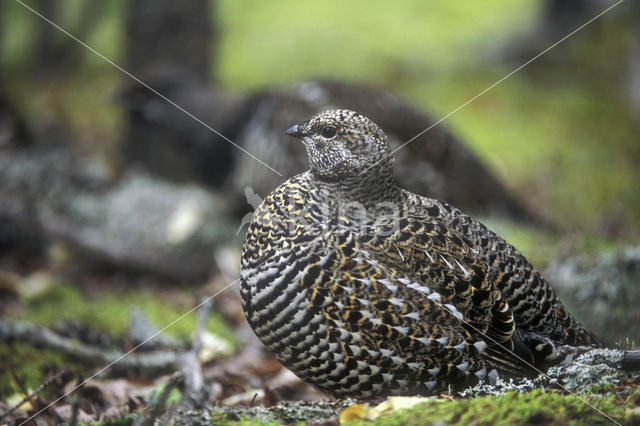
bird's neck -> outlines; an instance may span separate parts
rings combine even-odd
[[[375,208],[378,204],[392,202],[400,201],[401,197],[401,191],[394,178],[390,167],[371,169],[359,175],[326,176],[315,175],[315,179],[319,188],[327,193],[334,200],[341,204],[348,203],[358,203],[368,209]]]

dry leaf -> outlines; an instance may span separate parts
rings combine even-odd
[[[421,397],[389,397],[389,398],[376,406],[372,408],[368,403],[361,404],[357,404],[350,406],[343,410],[340,416],[340,424],[356,420],[366,420],[371,421],[375,420],[382,415],[389,414],[398,410],[410,408],[417,404],[432,400],[435,398]]]

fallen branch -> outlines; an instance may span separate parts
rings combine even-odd
[[[183,185],[173,184],[134,169],[128,170],[115,184],[99,170],[104,167],[89,159],[79,160],[69,149],[59,148],[29,148],[7,153],[0,152],[0,217],[39,236],[43,240],[63,240],[88,259],[117,266],[122,269],[151,272],[172,279],[192,281],[201,280],[208,276],[213,265],[214,250],[221,244],[232,240],[237,226],[228,212],[227,200],[195,185]]]
[[[199,407],[203,406],[204,396],[204,379],[199,355],[203,344],[202,340],[207,318],[211,307],[211,302],[206,300],[199,305],[196,328],[191,350],[181,356],[181,371],[184,377],[185,387],[183,397],[181,403],[184,405]]]
[[[119,351],[106,351],[102,348],[97,348],[84,344],[76,339],[68,338],[57,333],[48,328],[34,325],[29,323],[4,319],[0,324],[0,341],[6,341],[14,339],[36,346],[41,346],[61,352],[68,356],[91,366],[109,366],[110,375],[129,375],[133,373],[146,376],[153,377],[179,369],[179,362],[184,352],[170,351],[165,349],[146,353],[126,353]]]

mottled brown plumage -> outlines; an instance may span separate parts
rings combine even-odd
[[[350,110],[333,110],[319,114],[287,131],[305,142],[311,170],[289,179],[270,194],[255,212],[242,252],[242,301],[249,324],[273,354],[302,379],[335,396],[373,397],[391,394],[428,394],[486,379],[493,380],[499,374],[524,375],[533,373],[530,364],[557,360],[559,345],[596,345],[600,341],[571,317],[545,280],[516,249],[474,219],[449,205],[402,190],[395,182],[385,133],[369,119]]]

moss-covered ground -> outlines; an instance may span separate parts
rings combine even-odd
[[[388,426],[394,425],[457,424],[494,425],[534,424],[557,425],[612,424],[611,419],[623,423],[627,423],[640,420],[636,404],[639,391],[625,399],[614,395],[606,396],[598,396],[588,395],[580,397],[536,390],[525,394],[509,392],[501,396],[492,396],[450,401],[445,399],[437,399],[378,418],[374,424]],[[355,425],[372,424],[365,421],[354,421],[346,424]]]
[[[48,327],[59,328],[65,332],[80,327],[94,335],[103,334],[103,339],[96,338],[94,343],[106,350],[115,350],[124,352],[130,348],[122,343],[127,342],[130,323],[130,315],[133,310],[140,310],[158,331],[170,325],[163,333],[188,345],[192,338],[196,325],[196,312],[181,317],[193,307],[194,299],[189,288],[160,289],[152,290],[148,288],[119,289],[113,288],[89,291],[71,283],[53,280],[40,293],[23,298],[21,307],[12,317]],[[0,374],[0,395],[5,396],[23,392],[22,388],[33,389],[40,385],[51,371],[68,368],[85,375],[91,372],[85,365],[70,360],[54,350],[37,349],[20,342],[0,345],[0,362],[6,369],[6,373]],[[234,347],[239,343],[231,328],[219,312],[213,311],[206,322],[206,329],[226,340]]]
[[[229,409],[183,410],[177,418],[190,419],[198,425],[209,424],[242,426],[288,424],[343,424],[355,426],[374,425],[392,426],[423,425],[514,425],[523,424],[546,425],[622,424],[631,425],[640,423],[640,388],[621,385],[597,386],[583,395],[573,395],[553,390],[538,389],[525,393],[510,391],[500,395],[455,399],[445,397],[431,398],[407,408],[401,408],[379,412],[375,420],[367,419],[368,415],[360,416],[351,414],[346,417],[345,412],[353,413],[354,401],[348,402],[344,401],[291,404],[282,405],[268,409],[260,408]]]

